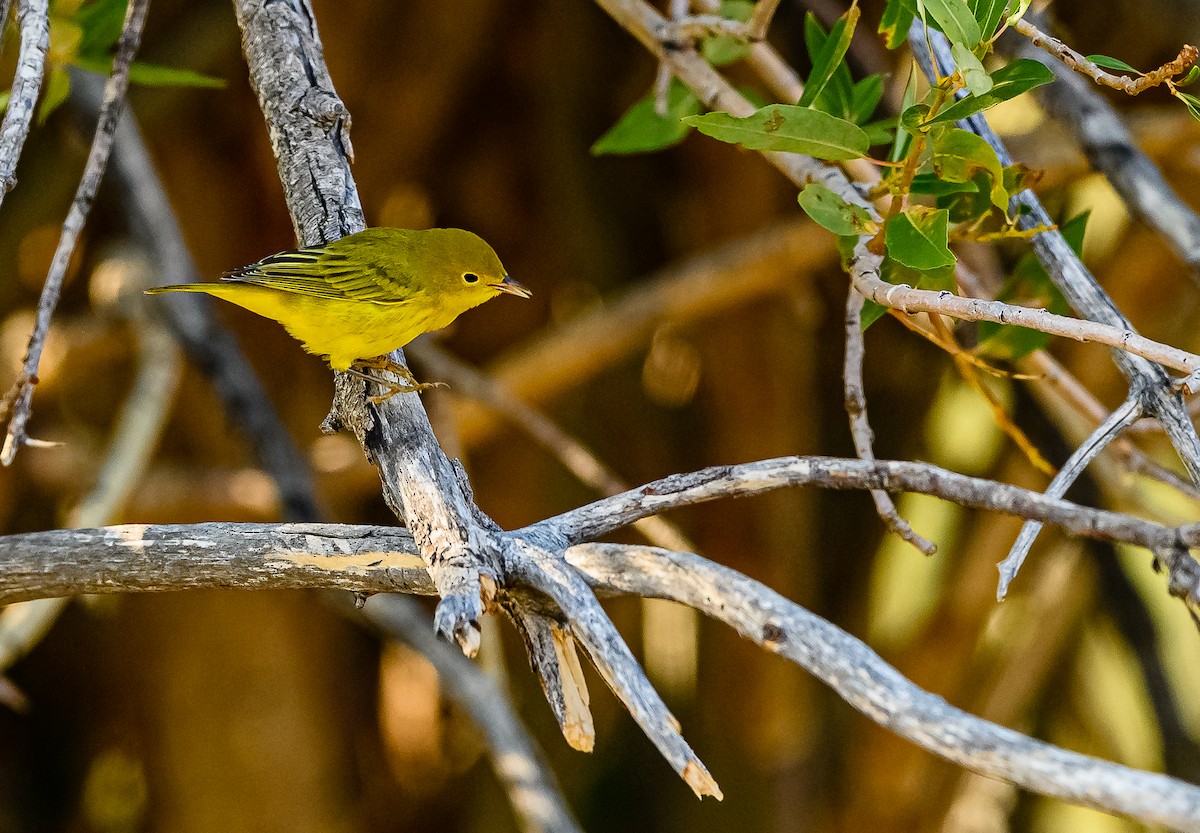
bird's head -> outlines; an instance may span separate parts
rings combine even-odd
[[[466,308],[476,306],[503,293],[527,299],[532,293],[525,287],[510,277],[491,246],[474,233],[459,229],[431,229],[423,234],[434,235],[431,248],[437,251],[439,282],[443,293],[461,300]]]

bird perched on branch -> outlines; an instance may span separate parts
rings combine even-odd
[[[528,299],[530,291],[509,277],[492,247],[472,232],[459,229],[410,230],[391,228],[371,228],[325,244],[281,252],[226,274],[218,281],[151,288],[148,293],[197,292],[221,298],[278,322],[311,353],[325,358],[333,369],[381,383],[389,390],[380,400],[401,392],[424,390],[438,383],[418,383],[409,370],[386,355],[422,334],[445,327],[464,312],[504,293]],[[365,372],[368,368],[398,373],[402,383],[382,380]]]

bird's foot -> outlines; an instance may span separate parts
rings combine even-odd
[[[437,382],[419,383],[407,367],[385,356],[381,356],[371,359],[359,359],[345,372],[349,374],[377,384],[385,389],[384,393],[368,396],[369,401],[373,404],[379,404],[400,393],[415,392],[419,393],[433,388],[446,387],[445,383]],[[392,373],[400,377],[400,381],[383,378],[366,370],[380,370]]]

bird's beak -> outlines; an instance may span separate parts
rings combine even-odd
[[[491,288],[499,292],[510,294],[523,298],[531,298],[532,292],[527,288],[506,274],[501,282],[490,284]]]

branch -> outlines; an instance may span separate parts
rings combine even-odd
[[[17,23],[20,33],[20,46],[15,74],[3,120],[0,124],[0,203],[16,183],[15,170],[28,134],[43,78],[49,42],[48,0],[19,0]],[[6,1],[0,20],[0,30],[7,26],[9,6]]]
[[[28,343],[21,373],[0,406],[0,419],[8,424],[0,454],[0,464],[9,465],[22,445],[27,444],[26,425],[30,416],[33,390],[38,382],[38,371],[42,350],[61,291],[64,278],[80,232],[89,213],[106,166],[129,80],[129,69],[138,48],[149,0],[130,0],[113,62],[112,72],[106,84],[103,103],[94,137],[80,182],[60,236],[39,301],[34,329]]]
[[[921,463],[890,461],[867,461],[814,456],[778,458],[733,466],[716,466],[686,474],[673,475],[533,524],[530,528],[542,535],[565,538],[572,545],[594,540],[645,516],[720,498],[755,495],[781,488],[805,485],[833,489],[882,489],[890,492],[907,491],[933,495],[968,507],[989,509],[1028,519],[1051,523],[1074,535],[1133,544],[1151,550],[1159,567],[1168,573],[1168,589],[1194,611],[1200,611],[1200,564],[1187,553],[1189,547],[1200,546],[1200,523],[1175,529],[1119,513],[1088,508],[1006,484],[963,475]]]
[[[1057,498],[1062,497],[1083,472],[1091,461],[1126,428],[1141,416],[1142,410],[1138,398],[1132,396],[1110,414],[1070,457],[1055,476],[1044,492],[1047,497]],[[1042,526],[1038,521],[1027,521],[1022,527],[1007,557],[999,564],[1000,578],[997,590],[997,601],[1003,601],[1010,585],[1018,573]]]
[[[208,523],[192,525],[153,525],[131,524],[93,529],[61,530],[0,537],[4,563],[0,571],[0,603],[89,593],[148,592],[204,588],[237,587],[255,589],[333,588],[360,593],[393,592],[432,594],[434,589],[409,533],[399,529],[320,524],[254,524]]]
[[[1049,57],[1025,40],[1018,40],[1016,54],[1020,57],[1039,60],[1050,68],[1056,77],[1056,83],[1038,87],[1035,92],[1050,116],[1066,125],[1093,167],[1105,175],[1126,205],[1142,222],[1156,231],[1191,269],[1191,278],[1200,284],[1200,217],[1169,185],[1156,165],[1136,144],[1130,132],[1112,106],[1093,86]]]
[[[834,689],[843,699],[874,721],[934,753],[981,774],[1008,781],[1044,795],[1184,831],[1200,831],[1200,788],[1177,779],[1123,767],[1062,749],[970,715],[911,683],[859,640],[757,582],[698,556],[653,548],[607,544],[589,544],[570,548],[567,559],[600,586],[628,593],[667,599],[689,605],[732,627],[745,638],[796,663]]]
[[[1042,31],[1027,19],[1021,18],[1012,25],[1013,30],[1027,38],[1033,46],[1045,51],[1079,74],[1090,78],[1098,84],[1135,96],[1148,89],[1168,82],[1191,69],[1200,59],[1200,51],[1194,46],[1184,44],[1176,58],[1160,67],[1137,78],[1110,74],[1060,40]]]
[[[873,448],[874,436],[866,412],[866,400],[862,376],[865,348],[861,314],[865,299],[856,287],[850,286],[848,293],[845,320],[845,354],[843,368],[844,400],[856,453],[859,459],[870,462],[875,460]],[[877,513],[890,530],[925,554],[934,555],[937,546],[915,532],[899,514],[894,503],[886,491],[870,490]]]

